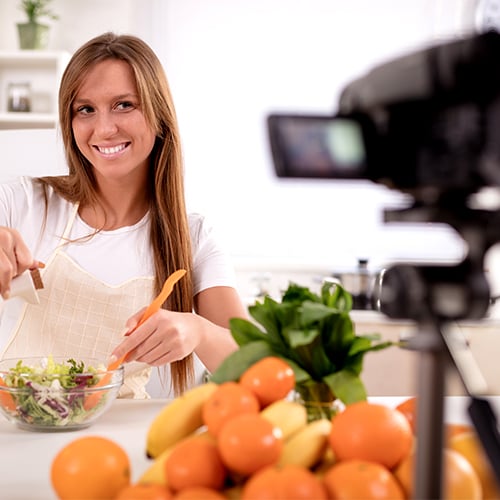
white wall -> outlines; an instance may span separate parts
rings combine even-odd
[[[48,48],[66,50],[72,52],[88,39],[105,31],[130,32],[142,37],[149,43],[152,43],[153,27],[155,16],[153,11],[155,4],[162,0],[52,0],[49,7],[60,17],[56,21],[46,18],[40,20],[51,26],[51,33]],[[27,21],[23,11],[19,7],[21,0],[0,0],[0,50],[13,50],[19,47],[18,43],[16,23]]]
[[[354,265],[357,257],[369,257],[375,262],[403,258],[456,258],[462,254],[462,241],[446,228],[416,227],[395,229],[381,225],[382,208],[399,200],[400,196],[368,183],[355,184],[283,180],[275,178],[268,149],[264,120],[270,111],[333,112],[342,87],[378,63],[456,31],[462,22],[461,2],[428,0],[351,0],[347,1],[323,0],[185,0],[165,2],[164,61],[176,101],[184,141],[189,202],[192,207],[211,216],[225,236],[230,249],[242,266],[249,259],[253,268],[258,261],[269,267],[292,263],[301,267],[313,266],[328,269]],[[442,2],[447,4],[444,16]]]
[[[269,153],[264,120],[270,111],[333,112],[342,87],[381,62],[439,39],[456,35],[466,25],[470,25],[472,0],[195,0],[54,0],[53,7],[61,18],[52,24],[51,48],[73,50],[90,37],[107,30],[137,34],[151,44],[164,63],[175,98],[185,150],[187,193],[190,208],[205,213],[213,220],[238,266],[264,270],[279,267],[293,267],[329,270],[354,266],[357,257],[368,257],[375,264],[398,259],[454,259],[463,254],[462,241],[447,228],[431,226],[388,227],[381,222],[382,208],[399,203],[401,196],[369,183],[351,183],[280,180],[275,178]],[[15,23],[24,20],[15,0],[0,0],[0,49],[17,49]]]

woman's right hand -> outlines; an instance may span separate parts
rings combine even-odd
[[[0,227],[0,294],[5,300],[9,297],[11,281],[15,277],[22,273],[26,270],[35,267],[36,263],[18,231],[14,229],[6,227]]]

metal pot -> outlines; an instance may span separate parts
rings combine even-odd
[[[353,296],[353,309],[360,310],[371,310],[376,308],[374,306],[373,293],[378,274],[371,272],[368,268],[368,259],[358,259],[358,265],[356,269],[352,271],[333,273],[333,279],[338,280],[343,287]]]

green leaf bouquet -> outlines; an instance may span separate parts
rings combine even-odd
[[[259,360],[267,356],[277,356],[287,361],[294,371],[296,383],[295,390],[305,402],[314,400],[327,403],[337,399],[346,404],[367,399],[367,394],[361,377],[364,356],[367,352],[382,350],[395,344],[381,341],[379,334],[356,335],[354,325],[351,319],[352,297],[341,285],[327,282],[322,286],[320,296],[305,287],[290,283],[280,303],[268,296],[248,308],[249,312],[254,321],[238,318],[230,319],[231,334],[239,346],[238,350],[226,358],[210,379],[217,383],[232,380],[238,380],[245,370]]]

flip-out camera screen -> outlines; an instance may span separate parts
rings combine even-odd
[[[341,117],[325,116],[281,115],[273,114],[268,117],[268,123],[271,147],[277,175],[281,177],[326,178],[361,178],[366,169],[366,156],[365,145],[361,123],[354,119]]]

